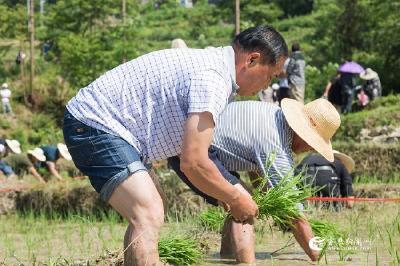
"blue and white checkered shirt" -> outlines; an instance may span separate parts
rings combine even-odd
[[[170,49],[153,52],[121,65],[107,72],[86,87],[81,89],[75,97],[68,103],[67,108],[76,119],[90,126],[121,137],[139,150],[145,162],[163,159],[179,154],[181,150],[184,131],[184,125],[189,113],[209,111],[212,115],[215,123],[237,88],[235,77],[235,62],[234,51],[231,46],[224,47],[203,49]]]
[[[293,131],[289,126],[280,108],[272,104],[264,102],[245,101],[230,103],[226,108],[220,118],[220,122],[215,129],[214,138],[212,146],[217,152],[219,158],[227,170],[232,171],[257,171],[263,175],[268,174],[271,182],[270,185],[274,186],[286,175],[292,170],[293,165],[292,148]],[[271,166],[266,170],[266,164],[271,157]]]

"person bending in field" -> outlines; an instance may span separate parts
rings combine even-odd
[[[82,173],[88,176],[93,187],[100,195],[101,199],[107,202],[129,222],[124,239],[124,265],[160,265],[158,250],[159,233],[164,222],[164,214],[163,203],[157,182],[153,180],[147,167],[150,163],[180,154],[182,159],[182,170],[197,187],[206,193],[229,205],[232,216],[243,222],[252,223],[259,211],[253,199],[225,180],[208,156],[208,148],[213,139],[214,129],[223,110],[236,94],[244,96],[254,95],[262,88],[268,85],[271,79],[281,72],[287,53],[287,46],[282,36],[270,26],[263,25],[247,29],[236,36],[231,46],[205,49],[170,49],[152,52],[125,63],[105,73],[86,87],[81,89],[75,97],[69,101],[64,117],[64,140],[75,164]]]
[[[315,100],[305,105],[297,101],[287,98],[282,100],[281,108],[265,102],[236,102],[229,104],[221,116],[221,123],[217,125],[212,145],[209,150],[209,157],[217,166],[226,180],[246,193],[244,188],[240,183],[239,177],[228,171],[248,171],[253,182],[261,176],[269,176],[268,185],[271,187],[277,185],[281,178],[290,173],[294,165],[292,152],[299,153],[314,150],[331,162],[334,158],[330,140],[340,125],[340,117],[334,106],[326,100],[322,99]],[[254,231],[252,225],[239,223],[229,218],[225,222],[221,244],[221,256],[235,256],[237,262],[246,263],[251,263],[255,262],[254,243]],[[292,222],[292,231],[297,241],[312,261],[318,260],[318,252],[310,249],[308,243],[313,236],[309,223],[305,219],[301,218]],[[217,200],[201,192],[194,186],[190,182],[180,170],[179,163],[179,156],[168,158],[169,165],[179,176],[185,182],[196,192],[205,198],[207,202],[217,206]],[[270,168],[266,169],[266,162],[271,154],[275,154],[275,158]]]
[[[317,189],[316,195],[323,197],[333,197],[354,198],[353,194],[352,179],[350,174],[353,170],[355,166],[354,160],[349,156],[336,150],[333,151],[335,159],[331,163],[319,154],[310,154],[303,159],[297,167],[295,173],[304,172],[304,182]],[[328,202],[323,202],[322,206],[327,207],[333,206],[334,210],[339,211],[343,205],[348,208],[353,208],[353,201],[345,201],[342,206],[338,201]]]

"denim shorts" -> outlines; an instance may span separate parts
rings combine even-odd
[[[1,171],[5,174],[3,175],[9,176],[13,174],[14,174],[14,172],[12,168],[7,164],[4,162],[0,160],[0,171]]]
[[[66,109],[64,116],[64,125],[63,130],[65,142],[76,166],[81,172],[88,176],[93,187],[100,194],[100,198],[107,202],[116,187],[120,184],[132,174],[141,171],[146,171],[147,169],[142,162],[140,153],[137,149],[120,137],[110,134],[98,129],[89,126],[79,121]]]
[[[187,184],[193,191],[204,199],[208,203],[212,205],[217,206],[218,204],[218,200],[204,193],[193,185],[186,176],[180,169],[180,160],[178,156],[168,158],[168,166],[174,170],[181,180]],[[211,161],[213,161],[216,166],[222,175],[230,184],[235,185],[240,183],[240,175],[236,172],[230,172],[226,170],[222,163],[219,159],[217,153],[214,149],[210,148],[208,153]]]

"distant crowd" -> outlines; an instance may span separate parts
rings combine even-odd
[[[355,97],[360,108],[365,106],[371,101],[382,95],[382,88],[378,73],[369,68],[365,69],[354,61],[346,61],[338,68],[337,73],[328,83],[323,93],[322,98],[327,99],[335,106],[338,111],[345,114],[351,112]],[[305,70],[306,63],[298,43],[292,44],[292,51],[291,56],[286,59],[282,72],[277,77],[279,81],[258,92],[258,96],[261,101],[270,102],[279,105],[283,98],[290,98],[304,103],[306,79]],[[357,84],[357,76],[362,82]]]

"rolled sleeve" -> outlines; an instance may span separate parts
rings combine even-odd
[[[228,103],[228,100],[232,90],[232,88],[228,86],[227,82],[220,74],[213,70],[204,71],[196,75],[191,79],[189,91],[188,104],[188,113],[193,113],[210,112],[213,117],[214,123],[217,124],[218,118],[221,113]]]

